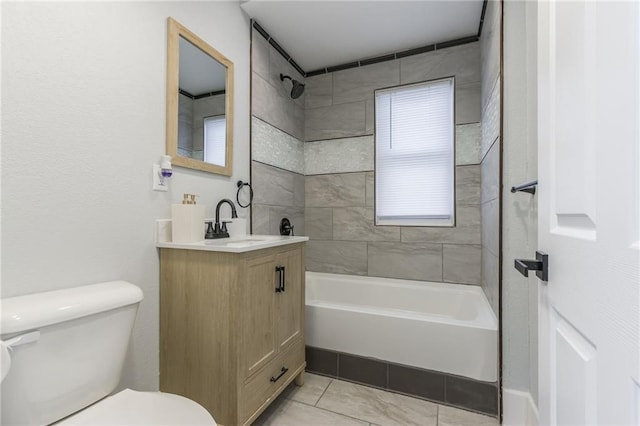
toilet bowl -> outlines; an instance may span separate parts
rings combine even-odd
[[[13,425],[53,424],[62,425],[217,425],[210,413],[197,403],[182,396],[159,392],[141,392],[129,389],[112,394],[118,384],[138,306],[143,297],[141,289],[122,280],[42,293],[1,299],[0,333],[3,367],[9,365],[8,371],[2,371],[2,409],[0,425]]]

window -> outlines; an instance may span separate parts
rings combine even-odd
[[[204,118],[204,160],[205,162],[217,165],[226,166],[226,160],[225,156],[226,148],[226,120],[224,115],[209,117]]]
[[[454,78],[448,78],[375,91],[375,193],[376,225],[433,226],[454,226],[455,211],[454,176],[455,165],[454,150]]]

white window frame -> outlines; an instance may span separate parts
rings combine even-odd
[[[227,132],[226,127],[226,117],[223,113],[223,115],[218,115],[206,117],[203,118],[203,158],[205,162],[223,167],[226,167],[226,136]],[[221,161],[215,161],[215,159],[211,158],[208,152],[209,147],[207,133],[207,122],[211,122],[209,121],[221,122],[223,123],[222,140],[217,142],[221,142],[221,147],[222,151],[217,153],[219,154],[222,153]]]
[[[375,115],[374,137],[375,153],[375,225],[410,226],[449,227],[455,226],[455,77],[448,77],[423,82],[376,90],[374,95]],[[426,139],[424,148],[417,144],[410,146],[414,149],[408,157],[406,152],[395,155],[386,146],[387,141],[391,147],[393,139],[392,128],[398,117],[385,119],[389,124],[386,138],[379,136],[379,121],[378,113],[382,114],[382,108],[378,112],[379,103],[385,95],[412,91],[421,87],[428,88],[448,81],[450,85],[449,94],[444,113],[449,114],[450,122],[448,126],[446,139],[440,139],[441,143],[446,141],[447,149],[431,150]],[[446,168],[446,174],[441,175],[446,182],[439,186],[441,191],[446,186],[446,198],[440,196],[441,211],[449,210],[446,214],[432,214],[424,213],[408,215],[397,214],[382,216],[383,212],[391,209],[380,204],[386,202],[392,205],[389,200],[390,196],[385,197],[381,188],[389,184],[391,175],[383,169],[386,167],[390,169],[389,162],[407,160],[408,168],[406,176],[402,176],[402,171],[395,172],[393,178],[397,183],[390,188],[396,188],[400,193],[406,192],[401,200],[409,199],[412,193],[410,189],[412,185],[420,187],[420,180],[426,179],[426,175],[415,174],[415,168],[420,166],[420,162],[415,162],[416,158],[424,157],[424,165],[434,161],[436,156],[440,156],[439,165]],[[398,182],[407,182],[407,187],[399,186]],[[424,198],[415,202],[427,203],[428,199]],[[386,176],[387,183],[380,182]],[[389,188],[385,187],[386,193],[389,194]],[[444,121],[449,121],[446,115]]]

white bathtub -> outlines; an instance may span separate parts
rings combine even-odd
[[[306,345],[431,370],[462,376],[482,381],[493,382],[497,381],[498,347],[497,320],[481,288],[475,286],[308,272],[306,276]]]

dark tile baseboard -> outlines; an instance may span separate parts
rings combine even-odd
[[[306,370],[310,372],[354,382],[382,389],[494,416],[498,416],[498,388],[497,383],[489,383],[454,375],[391,363],[383,361],[324,349],[306,346]]]

